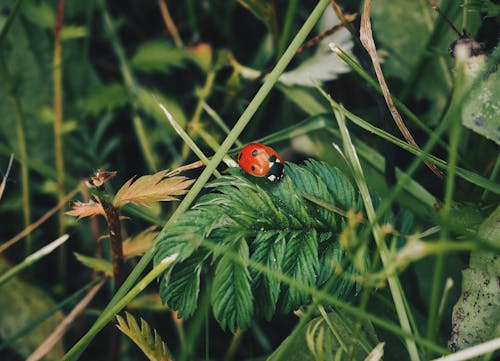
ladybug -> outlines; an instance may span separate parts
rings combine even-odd
[[[272,148],[261,143],[250,143],[241,150],[238,155],[238,162],[240,167],[246,172],[256,177],[265,177],[272,182],[280,180],[282,178],[284,169],[283,161],[280,155]]]

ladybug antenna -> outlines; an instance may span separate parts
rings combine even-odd
[[[443,12],[439,7],[434,0],[428,0],[430,5],[448,24],[458,35],[459,37],[463,37],[466,36],[466,32],[461,33],[455,26],[451,21]]]

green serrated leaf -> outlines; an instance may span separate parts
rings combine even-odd
[[[135,343],[142,351],[149,360],[154,361],[169,361],[173,360],[171,353],[166,344],[162,340],[156,330],[152,331],[150,326],[145,320],[141,318],[141,324],[140,327],[133,315],[127,312],[126,313],[126,322],[121,316],[117,315],[116,318],[118,323],[117,327]]]
[[[291,233],[285,249],[285,254],[282,267],[285,274],[297,280],[303,284],[309,286],[314,286],[319,269],[317,235],[316,231],[314,229],[298,233]],[[286,313],[292,311],[300,306],[309,302],[310,296],[303,293],[292,287],[286,286],[283,291],[281,309]]]
[[[191,55],[183,49],[178,48],[172,43],[161,40],[154,40],[140,45],[132,58],[131,63],[136,70],[142,71],[147,73],[158,72],[166,72],[176,68],[184,66],[188,60],[191,60]]]
[[[214,315],[215,319],[220,323],[223,328],[227,327],[234,333],[238,327],[245,328],[249,326],[253,312],[253,299],[250,284],[250,276],[247,267],[237,262],[225,254],[220,261],[216,269],[213,284],[212,296],[211,296]],[[234,250],[243,263],[249,259],[249,251],[247,243],[241,236],[235,235]]]
[[[88,267],[99,272],[103,272],[107,275],[112,275],[113,273],[112,265],[110,261],[100,258],[96,258],[85,256],[81,254],[74,252],[74,254],[79,262]]]
[[[284,255],[285,247],[285,239],[284,235],[274,231],[268,232],[260,232],[252,243],[252,252],[251,259],[265,266],[270,270],[274,272],[281,272],[281,267]],[[251,270],[252,280],[252,289],[255,290],[255,302],[256,312],[263,315],[266,320],[271,319],[275,312],[280,290],[280,280],[271,276]]]
[[[179,263],[174,266],[170,273],[163,277],[166,277],[165,281],[161,283],[160,291],[160,295],[170,308],[178,311],[178,317],[187,318],[193,314],[197,307],[198,298],[200,289],[200,276],[203,262],[207,259],[208,253],[204,250],[198,250],[195,254],[184,261]]]
[[[187,277],[200,267],[215,268],[216,279],[212,283],[212,301],[216,318],[223,327],[228,327],[232,330],[248,325],[249,313],[259,317],[271,318],[276,312],[277,305],[287,312],[308,302],[310,296],[284,286],[275,277],[276,273],[283,273],[310,287],[320,287],[332,274],[335,260],[343,262],[343,254],[334,250],[339,247],[337,238],[341,222],[338,214],[305,199],[302,195],[302,190],[307,190],[326,203],[339,203],[332,194],[341,191],[350,193],[339,198],[347,208],[357,208],[357,203],[348,207],[345,203],[356,198],[353,188],[346,185],[347,179],[325,180],[321,177],[346,178],[331,166],[319,163],[308,163],[312,171],[305,166],[286,164],[285,177],[278,182],[272,183],[267,180],[241,176],[239,171],[231,171],[234,175],[222,176],[206,186],[211,192],[201,197],[198,202],[169,228],[169,232],[158,241],[157,260],[180,251],[180,260],[186,260],[183,265],[177,264],[174,269],[181,277],[174,278],[169,274],[161,280],[161,297],[174,309],[181,309],[184,316],[191,313],[196,306],[189,304],[188,299],[196,303],[197,281]],[[226,282],[235,274],[240,275],[248,304],[238,308],[241,292]],[[254,268],[250,269],[251,282],[247,285],[248,278],[242,270],[248,257],[266,267],[266,272],[257,272]],[[338,295],[344,295],[352,286],[348,277],[334,281],[333,290],[339,289]],[[207,247],[213,261],[200,263],[196,259],[200,254],[199,245]],[[232,265],[235,253],[241,253],[242,242],[248,250],[237,265]],[[214,273],[209,271],[201,273],[209,277]],[[355,272],[347,266],[345,272]],[[329,268],[321,271],[319,266]],[[183,271],[183,266],[192,269]],[[328,187],[340,187],[335,190]]]

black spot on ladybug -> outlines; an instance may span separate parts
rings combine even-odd
[[[251,156],[256,156],[258,154],[258,150],[256,149],[254,149],[251,154],[253,155]]]
[[[269,161],[274,163],[275,161],[276,163],[276,159],[277,159],[275,155],[271,155],[269,158]]]
[[[255,165],[251,165],[251,170],[254,171],[255,171]]]

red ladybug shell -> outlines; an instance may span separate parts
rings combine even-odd
[[[279,180],[283,175],[283,161],[280,155],[272,148],[261,143],[250,143],[241,150],[238,155],[238,162],[241,168],[246,172],[256,177],[267,177],[268,180],[273,181]]]

